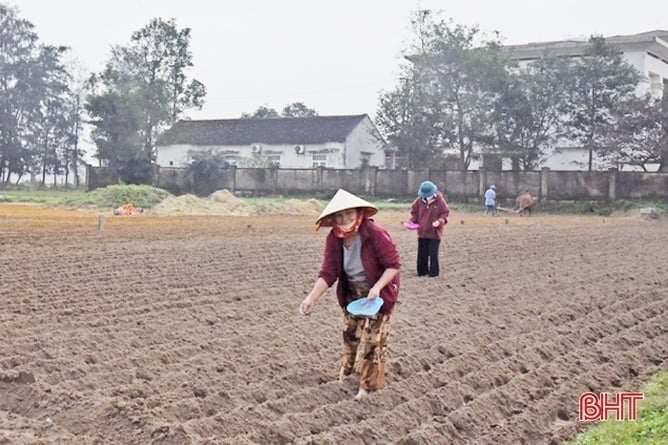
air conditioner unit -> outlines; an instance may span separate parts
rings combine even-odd
[[[252,153],[261,153],[262,149],[262,146],[259,144],[253,144],[252,143],[251,148]]]
[[[305,152],[305,146],[303,145],[296,145],[294,149],[295,149],[296,154],[304,154]]]

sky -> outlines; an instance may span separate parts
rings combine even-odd
[[[194,66],[186,74],[202,82],[208,90],[203,109],[186,111],[186,117],[193,119],[221,119],[238,118],[244,112],[251,113],[263,105],[280,111],[289,103],[302,102],[322,115],[376,114],[380,92],[391,90],[396,84],[404,53],[411,39],[410,17],[418,9],[440,10],[456,24],[478,27],[487,34],[498,30],[505,44],[551,41],[577,37],[624,35],[668,28],[668,0],[450,0],[446,1],[362,0],[77,0],[0,0],[5,5],[18,8],[18,17],[31,21],[42,44],[68,46],[83,72],[100,72],[109,58],[112,45],[129,45],[131,34],[145,26],[152,18],[174,19],[178,28],[190,28]]]

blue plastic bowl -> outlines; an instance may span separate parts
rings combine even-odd
[[[362,317],[371,317],[377,314],[384,302],[382,298],[378,297],[371,299],[364,297],[365,298],[360,298],[348,304],[346,310],[351,314],[355,316]]]

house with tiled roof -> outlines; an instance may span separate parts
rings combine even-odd
[[[260,118],[205,120],[182,120],[177,122],[160,137],[156,149],[156,163],[162,167],[185,167],[191,162],[193,153],[200,151],[212,151],[222,154],[229,165],[274,165],[280,168],[307,168],[320,167],[340,169],[349,169],[367,166],[384,167],[386,143],[369,117],[364,115],[297,117],[293,118]]]

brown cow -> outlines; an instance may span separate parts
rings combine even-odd
[[[516,201],[516,205],[512,210],[521,215],[519,216],[524,216],[525,214],[530,216],[537,203],[538,197],[534,196],[529,193],[525,193],[517,197]]]

